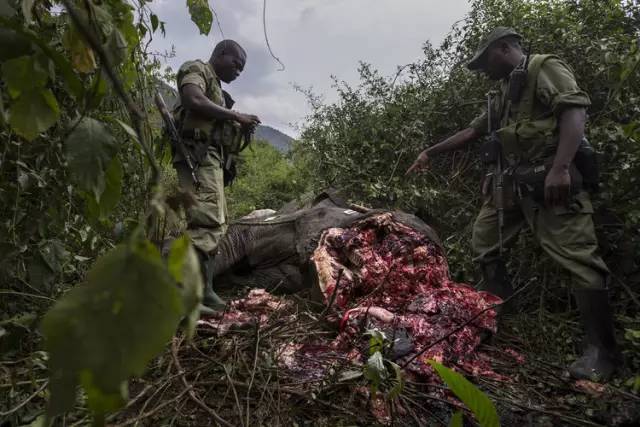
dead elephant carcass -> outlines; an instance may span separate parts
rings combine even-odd
[[[389,356],[419,376],[431,376],[426,360],[433,359],[452,365],[456,365],[470,373],[490,373],[489,367],[476,354],[482,332],[496,329],[495,311],[490,306],[501,301],[496,297],[451,280],[444,252],[437,236],[429,226],[415,216],[400,212],[378,211],[357,211],[325,194],[306,208],[295,210],[284,209],[273,215],[232,225],[220,248],[215,265],[216,283],[242,284],[257,287],[295,291],[312,288],[325,305],[337,328],[336,335],[305,348],[306,343],[291,343],[284,362],[290,370],[302,372],[319,372],[305,367],[313,358],[309,353],[342,354],[345,359],[362,362],[367,353],[364,331],[377,330],[383,333],[391,343]],[[215,328],[240,319],[236,311],[263,322],[270,316],[259,316],[263,310],[278,310],[282,303],[272,301],[268,294],[252,292],[247,298],[231,303],[232,309],[217,315],[219,321],[210,323]],[[471,323],[464,322],[481,313]]]

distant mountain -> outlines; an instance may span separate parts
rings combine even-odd
[[[265,140],[283,154],[287,152],[291,149],[293,138],[278,130],[266,125],[259,125],[256,129],[254,136],[257,139]],[[162,81],[158,81],[158,89],[170,110],[172,109],[177,100],[178,96],[177,91],[170,85]]]
[[[273,146],[282,153],[285,153],[289,151],[293,142],[293,138],[287,135],[280,131],[269,126],[263,125],[259,125],[256,129],[254,136],[255,139],[261,139],[266,141]]]

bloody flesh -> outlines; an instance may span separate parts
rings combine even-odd
[[[312,380],[321,377],[326,366],[333,360],[349,361],[356,364],[364,362],[368,356],[368,339],[363,332],[373,329],[381,330],[393,344],[386,356],[402,366],[424,349],[430,347],[408,364],[405,369],[424,380],[435,380],[427,361],[433,359],[471,374],[496,376],[478,349],[483,331],[496,332],[496,312],[488,307],[501,301],[498,297],[451,280],[446,259],[441,248],[424,235],[394,219],[390,212],[367,217],[348,228],[330,228],[323,233],[311,260],[317,269],[319,286],[326,304],[331,305],[329,318],[334,320],[337,332],[335,337],[315,339],[310,342],[290,343],[280,348],[280,363],[289,370]],[[231,303],[229,309],[209,319],[201,320],[201,326],[216,329],[220,334],[234,327],[249,323],[264,325],[274,313],[291,308],[284,298],[271,295],[262,290],[252,290],[247,297]],[[456,332],[451,332],[485,309],[489,309],[472,322]],[[448,335],[446,339],[435,345],[438,340]]]

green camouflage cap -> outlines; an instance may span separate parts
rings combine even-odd
[[[497,27],[482,39],[474,55],[467,65],[468,70],[478,70],[484,68],[484,55],[491,44],[505,37],[513,36],[522,39],[521,35],[517,33],[514,29],[506,27]]]

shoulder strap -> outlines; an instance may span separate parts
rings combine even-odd
[[[520,106],[518,110],[517,119],[519,121],[526,118],[531,118],[534,108],[536,96],[538,76],[543,65],[549,58],[557,58],[557,55],[547,54],[539,54],[531,56],[527,72],[527,83],[526,85],[520,101]]]

